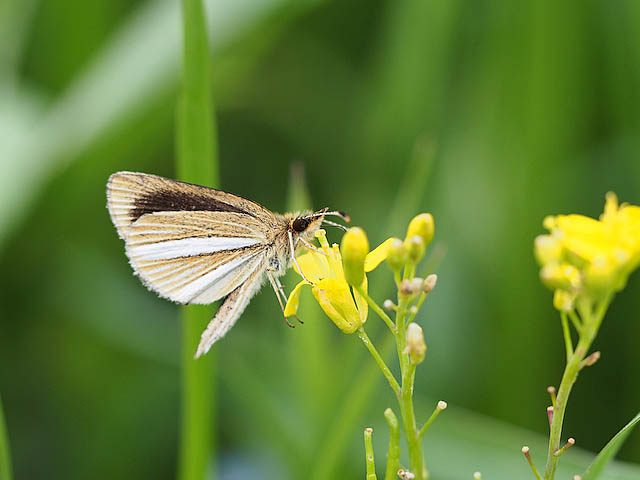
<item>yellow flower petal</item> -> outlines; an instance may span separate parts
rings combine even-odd
[[[287,303],[285,307],[284,314],[286,316],[292,316],[296,314],[299,306],[300,294],[301,288],[308,284],[304,281],[300,281],[296,286],[293,291],[289,295]]]
[[[312,283],[317,283],[320,279],[325,278],[330,275],[330,268],[326,257],[319,253],[311,251],[313,252],[306,253],[297,258],[297,261],[305,277],[309,279]],[[294,267],[298,273],[300,273],[297,268],[294,263]]]
[[[324,279],[313,286],[312,292],[323,310],[336,325],[345,333],[353,333],[362,323],[348,285],[346,282],[333,279]]]
[[[603,223],[595,219],[577,214],[571,214],[569,215],[559,215],[555,217],[555,227],[562,231],[566,235],[571,235],[578,234],[584,236],[595,237],[599,237],[606,233]]]
[[[389,249],[394,238],[389,238],[368,254],[366,257],[364,266],[365,272],[369,272],[373,270],[382,262],[386,259]]]

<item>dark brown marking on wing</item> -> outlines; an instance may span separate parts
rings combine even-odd
[[[173,190],[157,190],[142,195],[134,201],[134,207],[130,213],[132,223],[141,217],[146,214],[165,211],[209,211],[230,212],[244,214],[250,214],[243,210],[227,203],[213,199],[207,196],[195,194],[191,192],[184,192]]]

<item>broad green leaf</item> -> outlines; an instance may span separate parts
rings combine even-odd
[[[600,452],[582,476],[582,480],[594,480],[600,478],[600,475],[608,463],[613,459],[624,442],[633,429],[640,421],[640,412],[614,436]]]

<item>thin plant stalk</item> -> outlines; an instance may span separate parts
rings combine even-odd
[[[12,470],[9,441],[4,414],[2,399],[0,396],[0,480],[13,480]]]
[[[579,339],[575,349],[571,350],[567,343],[567,355],[568,361],[557,394],[550,432],[549,448],[544,477],[545,480],[553,480],[554,478],[559,457],[554,454],[560,449],[563,422],[570,393],[579,373],[581,366],[598,331],[612,297],[608,296],[600,302],[595,311],[590,308],[583,310],[583,326],[579,332]]]
[[[422,437],[416,423],[413,400],[413,388],[415,377],[416,365],[412,364],[406,351],[406,325],[409,301],[405,299],[400,299],[397,312],[396,321],[393,329],[399,361],[402,378],[399,392],[395,386],[397,382],[384,362],[376,352],[368,338],[364,339],[359,331],[359,335],[361,339],[369,349],[381,370],[389,382],[398,399],[407,445],[411,468],[416,480],[428,480],[429,476],[426,467],[422,447]],[[363,295],[367,302],[375,311],[382,310],[370,296]],[[413,314],[407,319],[411,321]]]
[[[385,418],[389,426],[389,443],[387,457],[387,463],[385,476],[385,480],[395,480],[397,477],[397,473],[400,468],[400,432],[397,418],[391,408],[387,408],[384,413]]]
[[[187,182],[210,186],[218,185],[217,146],[211,91],[210,58],[204,11],[202,0],[182,0],[183,22],[183,78],[177,106],[176,167],[178,178]],[[207,474],[212,468],[213,435],[212,422],[214,401],[213,374],[214,368],[213,351],[198,360],[193,359],[201,333],[212,316],[213,308],[206,306],[182,306],[181,318],[182,324],[182,396],[178,478],[182,480],[200,480],[211,477]]]
[[[394,376],[373,344],[363,328],[361,326],[357,332],[358,336],[369,351],[383,373],[383,374],[388,381],[390,386],[398,398],[401,394],[401,388]]]
[[[370,428],[366,428],[364,432],[365,453],[366,461],[366,480],[377,480],[375,465],[374,454],[372,440],[372,434],[373,430]]]
[[[416,422],[413,401],[413,389],[416,365],[412,364],[406,351],[406,315],[408,302],[405,300],[400,300],[398,310],[396,325],[396,340],[402,377],[400,404],[401,415],[405,432],[411,469],[415,476],[416,480],[426,480],[429,478],[424,459],[422,448],[422,443]]]

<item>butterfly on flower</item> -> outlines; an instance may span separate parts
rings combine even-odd
[[[283,310],[287,299],[279,279],[296,260],[295,252],[300,243],[310,250],[316,249],[311,243],[315,233],[323,224],[345,228],[324,218],[330,214],[350,221],[346,214],[325,208],[315,212],[307,211],[282,215],[274,213],[258,204],[231,193],[142,173],[119,172],[111,175],[107,184],[107,204],[110,215],[119,235],[125,242],[126,253],[135,272],[149,289],[163,297],[182,304],[208,304],[226,297],[203,333],[195,357],[201,356],[233,326],[252,298],[268,278]]]

